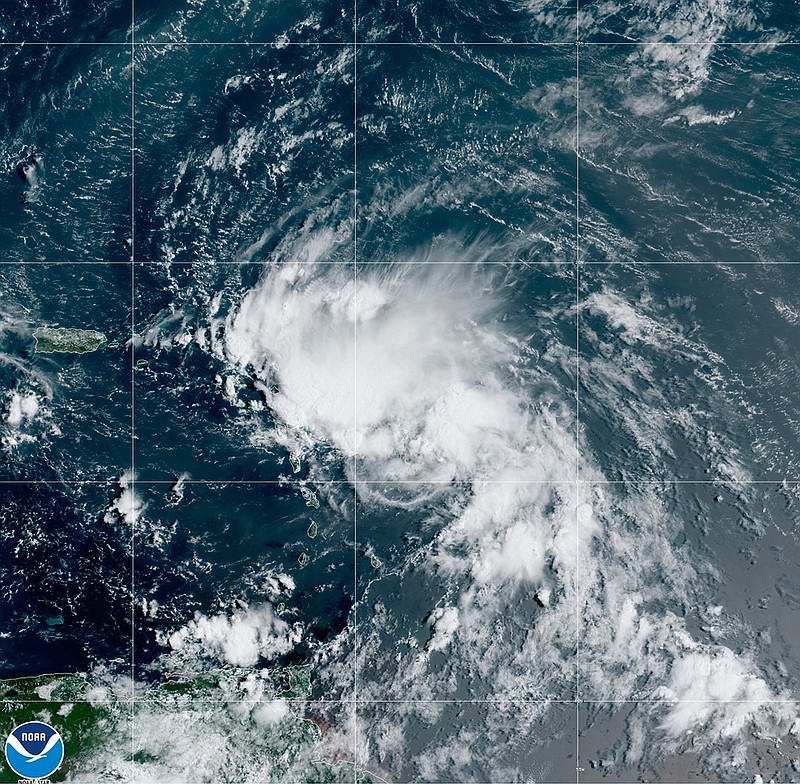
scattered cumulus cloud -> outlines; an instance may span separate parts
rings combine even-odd
[[[111,524],[119,520],[128,525],[134,525],[138,516],[145,508],[144,502],[135,490],[134,477],[130,472],[125,472],[118,481],[120,492],[111,502],[104,516],[104,522]]]
[[[301,636],[300,631],[275,615],[271,604],[265,603],[225,614],[208,616],[196,611],[194,618],[178,630],[161,638],[162,644],[166,644],[174,651],[192,651],[203,656],[212,657],[232,665],[241,667],[254,666],[261,660],[270,660],[290,652]]]

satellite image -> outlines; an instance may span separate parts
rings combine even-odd
[[[2,0],[0,6],[0,548],[0,781],[184,784],[588,784],[592,782],[787,784],[800,781],[800,4],[790,0]]]

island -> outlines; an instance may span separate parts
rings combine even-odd
[[[36,353],[54,353],[58,352],[79,353],[87,353],[96,351],[102,343],[106,342],[106,337],[102,332],[91,330],[50,327],[40,327],[34,333]]]

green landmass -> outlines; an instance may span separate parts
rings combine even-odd
[[[109,733],[114,733],[129,711],[108,689],[92,686],[82,676],[66,675],[46,675],[0,681],[0,735],[5,738],[17,725],[34,720],[43,721],[55,727],[61,735],[67,753],[61,767],[48,778],[55,783],[71,777],[74,771],[84,769],[86,762],[101,750]],[[3,781],[17,781],[17,777],[3,765]]]
[[[51,674],[12,679],[0,680],[0,701],[35,701],[47,699],[63,702],[83,699],[90,687],[87,681],[83,676],[68,674]]]
[[[106,340],[106,336],[101,332],[92,330],[46,327],[40,327],[34,333],[35,343],[35,353],[54,353],[58,352],[79,353],[88,353],[97,350]]]
[[[221,784],[239,782],[246,776],[253,781],[375,784],[383,780],[345,760],[325,759],[321,748],[324,721],[310,717],[303,699],[311,695],[312,665],[300,665],[273,670],[274,683],[285,688],[251,703],[236,684],[251,683],[255,672],[241,667],[200,674],[177,673],[138,692],[135,702],[131,700],[130,685],[117,682],[115,687],[94,685],[81,675],[55,674],[0,681],[0,732],[8,734],[18,724],[35,719],[53,725],[64,739],[65,757],[61,768],[49,777],[53,783],[72,780],[98,782],[127,780],[131,773],[143,780],[158,780],[158,776],[175,776],[175,767],[197,758],[196,749],[205,744],[218,744],[217,755],[204,755],[204,782],[210,774]],[[3,764],[0,781],[17,781],[17,777]]]
[[[160,690],[165,694],[186,696],[194,698],[202,698],[206,697],[221,685],[219,676],[212,674],[187,677],[177,674],[173,674],[165,682],[156,687],[156,696]]]
[[[320,503],[315,493],[306,487],[302,486],[299,488],[302,496],[307,506],[316,509],[320,508]]]
[[[300,665],[285,668],[284,671],[286,673],[288,682],[288,690],[284,692],[281,696],[285,698],[296,698],[309,697],[311,694],[311,679],[312,669],[311,665]]]
[[[317,536],[318,530],[317,523],[312,520],[307,530],[307,536],[312,539]]]

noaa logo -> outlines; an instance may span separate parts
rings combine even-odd
[[[38,721],[31,721],[16,727],[7,737],[5,747],[6,760],[13,772],[24,779],[45,779],[57,770],[64,758],[64,745],[59,733],[49,725]]]

